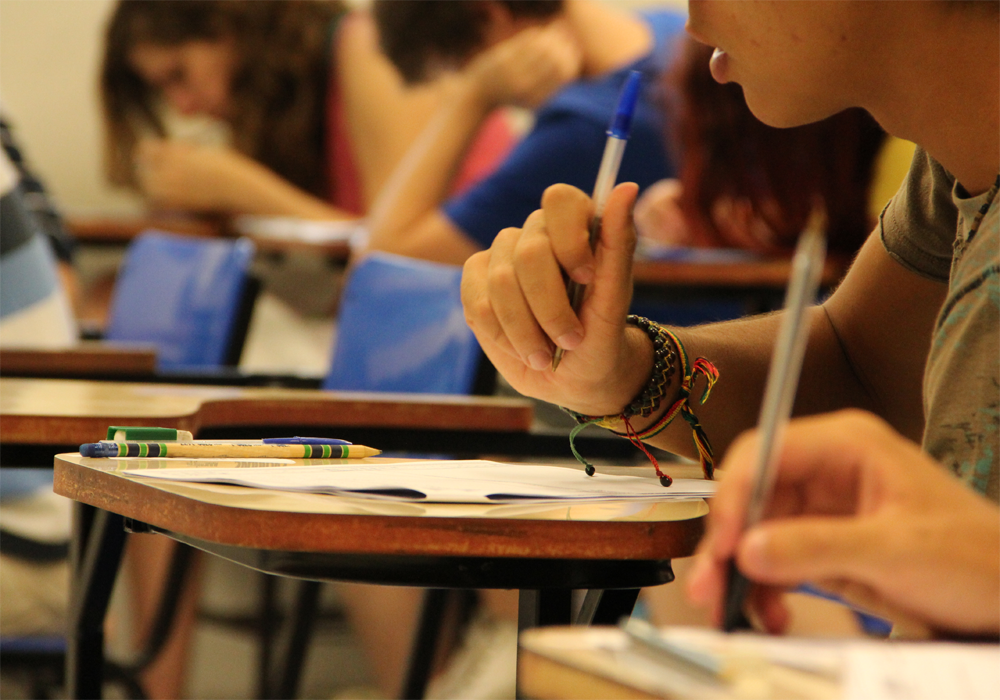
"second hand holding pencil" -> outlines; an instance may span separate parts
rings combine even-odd
[[[590,222],[588,234],[590,248],[594,250],[600,235],[604,210],[608,198],[615,184],[630,131],[632,119],[639,95],[642,74],[638,71],[631,71],[621,91],[615,113],[607,132],[608,136],[592,197],[594,202],[594,214]],[[567,284],[567,291],[573,311],[578,314],[582,304],[586,286],[570,279]],[[556,370],[565,351],[557,346],[552,357],[552,371]]]

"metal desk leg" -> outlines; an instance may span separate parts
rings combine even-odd
[[[540,626],[559,625],[569,624],[571,620],[572,591],[568,589],[546,589],[542,590],[521,590],[519,595],[518,628],[519,634],[527,629]]]
[[[123,517],[77,502],[74,507],[73,539],[71,549],[71,563],[73,574],[70,605],[70,625],[66,663],[67,697],[85,699],[101,697],[104,672],[104,641],[103,626],[111,594],[120,564],[126,536]]]
[[[424,697],[436,651],[440,641],[440,633],[450,591],[443,589],[427,589],[424,594],[422,609],[415,637],[402,693],[403,700],[418,700]]]
[[[285,653],[279,687],[265,698],[293,699],[297,697],[302,674],[313,633],[314,623],[318,613],[321,585],[319,581],[300,581]]]
[[[602,590],[598,589],[592,589],[587,591],[583,604],[574,624],[585,625],[616,625],[621,617],[631,615],[641,589]]]

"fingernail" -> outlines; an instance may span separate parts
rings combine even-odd
[[[529,356],[528,361],[529,365],[535,370],[545,370],[551,363],[551,356],[548,352],[542,351],[537,351]]]
[[[574,280],[582,284],[588,284],[592,282],[595,274],[595,269],[591,266],[582,266],[575,269],[571,275]]]
[[[557,345],[565,350],[573,350],[583,341],[583,335],[578,332],[574,331],[573,332],[567,333],[561,336],[557,339]]]

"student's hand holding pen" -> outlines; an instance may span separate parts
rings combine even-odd
[[[652,365],[652,346],[644,332],[624,324],[632,292],[632,257],[636,243],[631,211],[638,188],[630,182],[616,186],[606,205],[601,236],[593,253],[588,245],[588,227],[593,207],[591,199],[578,189],[562,184],[549,187],[542,198],[542,209],[533,213],[522,227],[502,230],[489,250],[476,254],[467,261],[463,275],[462,296],[466,318],[490,360],[519,392],[590,415],[618,414],[648,381]],[[579,319],[570,306],[562,270],[588,288]],[[551,369],[553,350],[557,345],[567,351],[557,372]]]
[[[753,477],[757,434],[748,433],[734,443],[721,465],[725,476],[711,505],[708,528],[687,583],[688,596],[697,603],[711,606],[717,621],[721,617],[727,561],[735,556],[740,571],[758,584],[748,600],[767,631],[780,632],[789,620],[781,599],[783,590],[807,581],[894,621],[919,622],[938,632],[994,636],[1000,631],[1000,515],[996,506],[967,487],[877,417],[856,410],[794,420],[787,427],[775,485],[763,523],[742,533]]]

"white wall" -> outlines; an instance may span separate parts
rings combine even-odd
[[[138,201],[119,190],[112,190],[105,184],[101,171],[101,131],[97,92],[97,79],[104,26],[113,5],[113,0],[0,0],[0,98],[34,167],[66,213],[80,215],[133,213],[141,209]],[[660,4],[683,5],[685,0],[607,0],[632,7]]]

